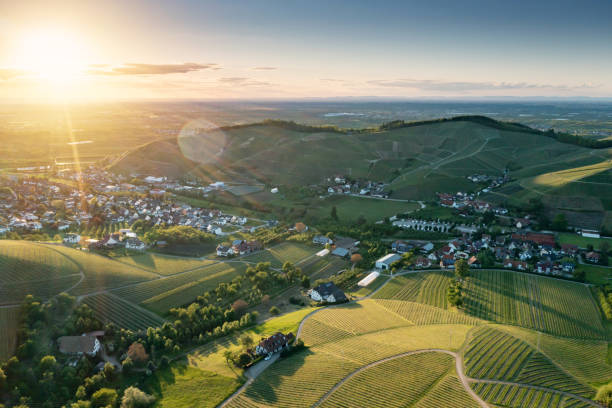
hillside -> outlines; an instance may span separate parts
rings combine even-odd
[[[474,173],[499,174],[507,167],[516,181],[508,186],[521,199],[542,195],[594,196],[612,199],[612,188],[601,195],[601,187],[610,185],[607,174],[611,166],[612,150],[607,148],[594,149],[557,141],[559,135],[539,131],[517,124],[505,123],[482,117],[461,117],[452,119],[411,123],[393,122],[374,129],[344,130],[328,127],[308,127],[280,121],[271,121],[216,130],[213,138],[209,131],[149,143],[129,152],[110,167],[115,172],[161,175],[174,177],[190,174],[209,180],[239,181],[298,186],[322,182],[325,178],[337,174],[385,182],[395,198],[414,199],[430,199],[436,191],[469,190],[475,186],[464,177]],[[501,194],[498,199],[507,199],[510,195]],[[220,150],[220,137],[224,143]]]

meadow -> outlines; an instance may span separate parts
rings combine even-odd
[[[286,262],[290,262],[299,266],[299,263],[310,256],[314,255],[317,249],[306,245],[288,242],[284,242],[264,250],[242,257],[241,261],[253,263],[266,262],[270,262],[272,267],[279,268]]]
[[[171,275],[205,266],[213,262],[209,260],[203,260],[196,258],[185,257],[166,255],[147,252],[142,254],[115,258],[116,261],[127,265],[144,269],[151,272],[166,276]]]
[[[588,245],[592,245],[597,250],[601,244],[601,243],[606,242],[612,246],[612,239],[583,237],[580,235],[572,233],[558,233],[558,240],[560,244],[572,244],[576,245],[580,248],[586,249]]]

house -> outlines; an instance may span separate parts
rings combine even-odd
[[[593,251],[592,251],[585,254],[585,259],[587,262],[594,263],[599,263],[600,261],[600,255],[597,253]]]
[[[232,247],[222,245],[218,245],[216,248],[216,250],[217,256],[221,256],[225,257],[230,256],[234,254],[233,249]]]
[[[234,240],[232,243],[232,248],[234,253],[237,254],[243,255],[247,253],[248,249],[248,248],[247,244],[245,240]]]
[[[334,303],[345,302],[348,300],[343,292],[332,282],[327,282],[320,285],[310,290],[308,293],[311,298],[312,299],[318,302]]]
[[[528,267],[527,263],[522,261],[509,259],[504,260],[504,268],[509,269],[514,269],[522,271],[524,271],[528,269]]]
[[[392,251],[399,253],[404,253],[409,251],[414,248],[413,247],[412,245],[406,242],[401,240],[397,240],[392,243],[391,247]]]
[[[142,251],[146,249],[146,244],[142,241],[140,239],[133,237],[129,237],[125,242],[125,248],[129,250],[131,250]]]
[[[59,351],[64,354],[81,355],[85,354],[91,356],[95,356],[101,348],[101,344],[97,338],[92,336],[81,335],[83,336],[63,336],[58,339],[58,343]]]
[[[340,236],[336,237],[335,243],[336,247],[344,248],[346,249],[351,253],[358,249],[358,246],[360,242],[352,238],[348,237],[338,237]]]
[[[262,338],[258,345],[256,347],[254,352],[258,355],[270,355],[274,353],[278,352],[290,347],[290,342],[294,339],[293,333],[288,333],[287,335],[277,332],[277,333],[267,338]]]
[[[392,253],[386,255],[379,259],[375,262],[375,266],[377,269],[384,270],[389,270],[394,262],[398,261],[402,259],[400,255]]]
[[[450,254],[445,254],[447,255],[443,255],[440,261],[440,268],[445,269],[454,269],[455,265],[454,266],[455,262],[454,256]]]
[[[260,241],[254,240],[256,241],[247,241],[246,244],[247,248],[247,252],[249,253],[261,250],[263,249],[263,245]]]
[[[330,238],[323,235],[316,235],[313,239],[312,243],[317,244],[324,245],[329,244],[333,244],[333,240]]]
[[[425,257],[421,256],[420,256],[415,259],[414,264],[416,268],[421,268],[425,269],[431,267],[431,260]]]
[[[474,268],[481,268],[481,264],[476,256],[471,256],[467,261],[469,267]]]
[[[561,249],[563,253],[564,254],[570,256],[575,256],[578,252],[578,246],[573,244],[561,244]]]
[[[68,233],[63,239],[63,242],[67,244],[76,244],[80,242],[81,238],[81,236],[77,234],[72,233]]]

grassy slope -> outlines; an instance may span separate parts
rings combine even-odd
[[[181,272],[205,266],[211,263],[213,261],[202,260],[193,258],[173,256],[151,253],[145,253],[143,254],[116,258],[117,261],[131,266],[135,266],[141,268],[163,275],[172,275]]]

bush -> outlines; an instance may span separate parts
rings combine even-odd
[[[278,307],[274,306],[273,306],[269,309],[269,313],[275,316],[279,315],[280,313],[280,309]]]
[[[155,397],[146,393],[135,387],[131,386],[126,389],[123,396],[121,403],[121,408],[143,408],[150,407],[155,401]]]
[[[612,384],[607,384],[599,388],[599,389],[596,395],[595,400],[601,403],[607,407],[612,407]]]
[[[109,406],[113,407],[116,403],[117,399],[117,393],[114,389],[106,388],[102,388],[95,392],[92,396],[91,401],[92,407],[105,407]]]

